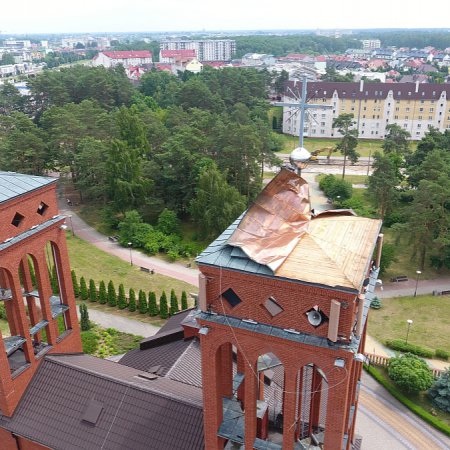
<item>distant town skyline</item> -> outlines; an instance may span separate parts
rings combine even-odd
[[[270,0],[230,0],[225,3],[202,0],[168,0],[156,3],[145,0],[136,0],[130,3],[125,3],[114,0],[97,0],[91,1],[81,0],[68,6],[54,0],[42,0],[38,2],[27,0],[19,6],[11,2],[3,3],[0,18],[0,31],[3,35],[14,34],[59,33],[119,32],[206,31],[260,30],[331,29],[398,28],[448,28],[448,0],[435,0],[429,5],[431,13],[421,11],[404,0],[397,1],[381,0],[370,5],[364,4],[356,0],[346,0],[342,2],[331,0],[324,0],[319,4],[308,4],[290,1],[279,4]]]

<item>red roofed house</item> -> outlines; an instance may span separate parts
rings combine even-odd
[[[146,50],[144,51],[109,51],[99,52],[97,56],[93,60],[93,66],[103,66],[108,68],[116,66],[120,64],[126,68],[132,66],[141,66],[145,64],[152,64],[152,53]]]
[[[160,50],[160,62],[163,63],[175,64],[180,65],[188,62],[196,58],[196,53],[195,49],[181,49],[177,50]]]

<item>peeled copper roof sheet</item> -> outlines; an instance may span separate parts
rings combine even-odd
[[[229,245],[241,248],[250,259],[260,264],[265,265],[275,272],[295,247],[301,237],[306,231],[311,218],[311,211],[309,197],[309,188],[306,181],[290,170],[282,169],[278,175],[273,179],[259,195],[253,204],[249,209],[228,241]]]

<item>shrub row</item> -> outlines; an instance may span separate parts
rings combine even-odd
[[[106,287],[104,280],[100,281],[98,290],[95,281],[90,279],[88,285],[84,277],[80,277],[79,284],[75,271],[72,270],[72,281],[75,295],[83,300],[88,300],[102,304],[107,304],[112,307],[116,307],[121,310],[127,309],[131,312],[139,311],[140,314],[147,314],[154,317],[159,315],[161,319],[166,319],[170,316],[180,311],[178,299],[173,288],[170,293],[170,300],[168,301],[165,291],[163,291],[158,303],[155,292],[151,291],[147,295],[143,290],[139,290],[137,296],[135,290],[130,287],[127,298],[123,284],[120,284],[117,292],[111,279]],[[181,295],[181,311],[188,308],[187,294],[184,290]]]
[[[394,397],[414,413],[435,428],[450,437],[450,426],[441,421],[439,418],[435,417],[427,411],[412,401],[388,382],[386,380],[374,367],[364,365],[365,370],[389,392]]]
[[[433,358],[434,354],[433,351],[416,345],[407,343],[403,340],[399,339],[392,339],[385,342],[386,346],[394,350],[406,353],[411,353],[418,356],[426,358]]]

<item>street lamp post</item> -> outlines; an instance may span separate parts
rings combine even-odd
[[[420,276],[422,272],[419,270],[417,270],[416,273],[417,274],[416,279],[416,283],[415,288],[414,297],[416,297],[417,293],[418,284]]]
[[[408,340],[411,324],[412,326],[413,320],[409,319],[407,321],[408,327],[407,325],[407,330],[405,342],[407,345],[408,341]]]
[[[128,245],[130,253],[130,265],[133,266],[132,253],[132,242],[128,242]]]
[[[68,216],[70,223],[71,228],[72,236],[75,236],[73,223],[72,220],[72,215],[68,215]]]

